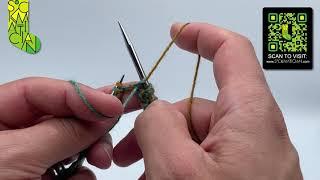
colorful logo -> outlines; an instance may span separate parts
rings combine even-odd
[[[263,67],[266,69],[312,69],[313,63],[313,41],[312,36],[313,30],[313,15],[312,8],[264,8],[263,11]]]
[[[30,33],[29,28],[29,1],[27,0],[9,0],[8,3],[9,18],[8,23],[8,37],[11,44],[16,47],[30,54],[35,54],[39,52],[41,48],[41,44],[40,39],[36,36]]]

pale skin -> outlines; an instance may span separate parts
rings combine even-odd
[[[200,144],[195,143],[192,139],[188,130],[188,101],[183,101],[172,104],[162,101],[158,101],[150,105],[136,120],[134,129],[114,148],[114,162],[121,166],[128,166],[142,158],[145,164],[145,172],[140,179],[155,180],[159,179],[218,180],[302,180],[302,176],[297,153],[288,136],[284,120],[281,112],[271,93],[250,41],[246,38],[237,34],[208,24],[192,23],[183,32],[176,43],[182,49],[198,54],[212,61],[214,76],[219,89],[219,93],[216,101],[201,99],[195,99],[193,106],[191,122],[197,135],[201,140]],[[177,33],[182,24],[175,24],[171,29],[171,36]]]
[[[51,179],[46,172],[52,165],[73,156],[84,149],[89,148],[87,159],[90,164],[103,169],[109,168],[112,160],[119,166],[128,166],[143,158],[145,165],[145,172],[140,178],[149,180],[160,179],[185,179],[196,180],[200,179],[235,180],[302,180],[298,155],[288,136],[283,116],[269,89],[251,44],[246,38],[232,32],[211,25],[198,23],[191,23],[186,28],[176,42],[179,47],[188,51],[199,54],[213,62],[214,75],[219,89],[218,99],[214,101],[196,98],[194,102],[191,121],[197,135],[201,140],[200,144],[194,143],[188,131],[188,101],[184,100],[173,104],[163,101],[155,101],[136,119],[134,129],[113,149],[110,135],[104,136],[105,132],[114,124],[117,118],[100,118],[91,113],[81,101],[71,85],[64,81],[45,78],[28,78],[1,85],[0,92],[0,179]],[[123,109],[120,100],[110,95],[112,86],[103,87],[97,90],[81,84],[81,89],[90,102],[98,111],[107,116],[116,117],[123,113],[138,109],[138,104],[135,99],[127,109]],[[82,168],[70,179],[79,180],[94,180],[96,176],[88,169]],[[172,35],[176,34],[182,24],[174,24],[171,30]]]
[[[69,82],[45,78],[27,78],[6,84],[0,86],[0,119],[0,179],[29,179],[41,179],[48,180],[52,179],[46,172],[48,168],[58,162],[65,160],[66,164],[72,156],[89,147],[89,151],[87,155],[87,159],[90,164],[102,169],[106,169],[110,167],[112,159],[112,141],[110,135],[105,135],[117,118],[104,118],[98,117],[87,109]],[[130,109],[123,110],[121,101],[111,95],[112,86],[105,87],[97,90],[83,85],[80,86],[87,98],[98,111],[107,116],[112,117],[117,117],[124,111],[128,112]],[[95,179],[94,173],[83,167],[72,179],[84,179],[88,180]]]

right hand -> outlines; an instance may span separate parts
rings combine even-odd
[[[251,43],[245,38],[232,32],[206,24],[193,23],[187,26],[176,43],[181,48],[198,54],[213,61],[214,73],[219,90],[219,94],[216,102],[202,99],[195,99],[192,110],[192,118],[188,120],[188,101],[183,101],[173,104],[161,101],[157,101],[152,104],[137,118],[134,129],[114,149],[114,162],[121,166],[127,166],[137,161],[143,157],[146,169],[142,179],[152,179],[229,180],[302,180],[302,176],[297,153],[289,138],[282,114],[269,89]],[[193,141],[188,130],[188,124],[190,120],[197,135],[201,140],[200,145]],[[176,34],[182,25],[176,23],[172,28],[172,35]]]

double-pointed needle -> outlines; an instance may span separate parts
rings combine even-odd
[[[134,48],[134,47],[127,34],[120,22],[118,20],[118,23],[122,33],[126,46],[129,53],[133,62],[137,72],[140,79],[140,80],[144,80],[146,79],[146,75],[143,69],[140,61]],[[148,83],[147,81],[146,83]]]
[[[121,79],[119,80],[121,81],[117,81],[121,84],[123,82],[125,75],[126,74],[122,75]],[[116,96],[116,92],[115,89],[114,89],[111,94],[111,95]],[[117,86],[114,88],[118,88],[118,83],[117,82],[115,86]]]

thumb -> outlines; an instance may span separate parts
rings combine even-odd
[[[135,132],[136,138],[143,155],[145,163],[147,179],[152,179],[156,177],[156,179],[169,179],[181,174],[181,173],[185,175],[194,172],[197,168],[197,163],[196,163],[198,155],[202,154],[200,146],[193,141],[189,133],[186,119],[181,113],[174,108],[172,104],[162,101],[154,101],[137,119],[135,125]]]
[[[26,164],[31,164],[39,168],[41,172],[36,173],[43,173],[49,167],[58,162],[74,155],[88,147],[100,138],[110,126],[110,122],[87,122],[76,119],[56,118],[52,118],[31,127],[19,130],[15,130],[8,133],[4,133],[0,136],[2,147],[8,147],[5,159],[19,170],[21,164],[21,168],[25,169]]]

